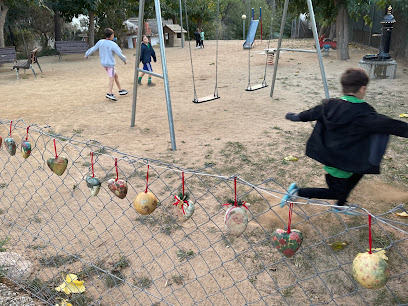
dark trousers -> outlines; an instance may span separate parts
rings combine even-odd
[[[329,174],[326,174],[326,181],[328,188],[300,188],[298,191],[298,196],[306,198],[331,199],[338,200],[337,205],[340,206],[344,205],[347,201],[348,196],[363,176],[363,174],[354,174],[348,178],[338,178],[334,177]]]
[[[201,40],[200,43],[201,47],[204,48],[204,40]]]
[[[196,47],[199,47],[200,45],[200,39],[196,39]]]

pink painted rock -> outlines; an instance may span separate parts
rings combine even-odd
[[[64,172],[66,168],[68,163],[68,159],[64,157],[60,157],[60,156],[56,158],[51,158],[47,160],[47,164],[52,171],[59,176],[61,176]]]
[[[303,240],[303,234],[298,230],[294,229],[287,233],[287,230],[281,229],[276,229],[272,235],[272,242],[281,253],[285,256],[289,258],[293,256],[302,244]]]
[[[128,187],[126,181],[122,180],[120,180],[110,179],[108,182],[108,186],[109,190],[115,194],[118,198],[123,199],[126,197],[128,191]]]
[[[26,159],[30,156],[31,152],[31,144],[27,141],[23,141],[21,144],[21,150],[22,156]]]

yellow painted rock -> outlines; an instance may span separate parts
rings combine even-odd
[[[146,192],[140,192],[136,197],[134,203],[134,207],[137,212],[142,215],[146,215],[150,214],[156,209],[158,201],[154,194],[150,192],[144,193]]]
[[[374,253],[370,254],[367,251],[366,253],[358,253],[353,262],[353,276],[358,283],[362,286],[369,289],[376,289],[380,288],[384,286],[388,280],[389,276],[389,272],[387,268],[387,263],[378,253]]]

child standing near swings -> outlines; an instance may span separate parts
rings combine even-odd
[[[286,119],[298,122],[317,121],[313,131],[306,145],[306,155],[324,164],[325,176],[328,188],[298,188],[295,182],[291,184],[286,195],[282,198],[281,207],[295,195],[306,198],[329,199],[337,200],[337,208],[333,208],[335,212],[343,212],[347,214],[354,214],[346,204],[348,196],[358,183],[364,174],[379,174],[381,161],[387,146],[389,134],[408,138],[408,124],[379,113],[363,99],[366,95],[369,78],[364,70],[357,68],[350,68],[345,71],[341,77],[341,84],[344,95],[340,98],[323,100],[321,104],[315,107],[297,114],[293,113],[286,113]]]
[[[100,40],[91,48],[87,50],[84,57],[86,58],[94,52],[99,49],[100,62],[108,74],[109,78],[108,92],[105,97],[109,99],[117,102],[117,98],[113,94],[113,87],[114,81],[119,89],[119,95],[125,95],[129,92],[121,88],[118,75],[115,69],[115,61],[114,54],[118,55],[119,57],[124,63],[126,66],[126,58],[123,54],[119,46],[113,41],[114,37],[114,32],[111,28],[106,28],[104,32],[106,38]]]
[[[148,38],[144,34],[141,46],[141,51],[140,60],[143,64],[143,70],[149,71],[152,72],[153,70],[151,64],[151,59],[152,57],[155,63],[157,61],[154,49],[152,47],[149,42]],[[142,72],[138,79],[138,84],[142,86],[141,80],[142,82],[142,79],[145,74],[146,73]],[[148,81],[148,86],[155,86],[155,84],[151,82],[151,77],[149,74]]]

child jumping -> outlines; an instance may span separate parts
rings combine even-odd
[[[116,53],[126,66],[126,58],[123,54],[119,46],[113,41],[114,37],[114,32],[111,28],[106,28],[104,32],[106,38],[100,40],[91,48],[87,50],[85,54],[85,58],[86,58],[93,53],[99,49],[100,62],[108,74],[109,78],[108,92],[105,97],[109,99],[117,102],[117,98],[113,94],[113,87],[114,81],[119,89],[119,95],[125,95],[129,92],[123,89],[122,89],[120,84],[118,75],[115,69],[115,62],[114,53]]]
[[[143,38],[141,46],[141,51],[140,60],[143,64],[143,70],[149,71],[152,72],[153,70],[151,64],[151,59],[152,57],[155,63],[157,61],[154,49],[152,47],[149,42],[148,38],[144,35]],[[142,72],[138,79],[138,84],[142,86],[141,80],[142,82],[142,79],[145,74],[146,73]],[[151,82],[151,77],[149,74],[148,81],[148,86],[155,86],[155,84]]]
[[[329,199],[337,200],[337,208],[332,209],[336,212],[343,212],[347,214],[353,214],[346,205],[348,196],[361,179],[364,174],[379,174],[381,161],[387,146],[389,134],[408,138],[408,124],[379,113],[363,99],[366,95],[369,78],[364,70],[357,68],[349,68],[341,76],[342,91],[344,95],[340,98],[323,100],[321,104],[315,107],[297,114],[293,113],[286,113],[286,119],[293,121],[317,121],[313,131],[306,145],[306,155],[315,160],[325,165],[327,188],[298,188],[295,182],[291,184],[286,195],[282,198],[281,207],[293,196],[297,195],[306,198]]]

